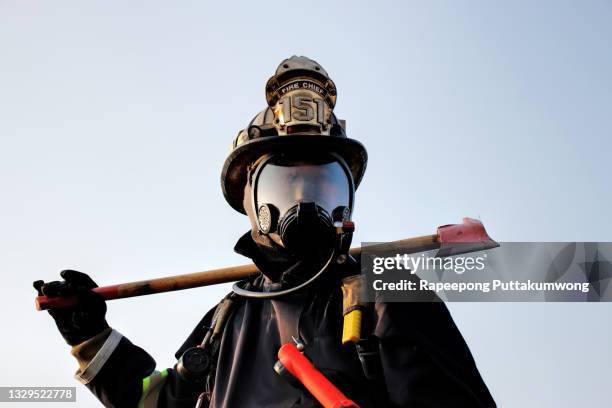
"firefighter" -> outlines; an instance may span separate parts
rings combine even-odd
[[[159,372],[152,357],[106,323],[106,302],[91,290],[97,284],[86,274],[70,270],[62,271],[62,281],[33,283],[39,294],[54,296],[78,296],[77,306],[49,311],[80,365],[76,377],[108,407],[311,407],[319,405],[307,389],[275,367],[278,349],[285,343],[297,342],[312,364],[346,395],[362,407],[495,407],[495,403],[480,376],[468,348],[442,302],[404,303],[375,302],[360,306],[362,324],[356,334],[346,336],[347,318],[356,306],[350,284],[360,272],[359,262],[348,255],[353,227],[352,219],[356,190],[363,177],[368,156],[362,144],[346,136],[345,125],[333,115],[337,93],[335,83],[318,63],[305,57],[294,56],[283,61],[265,86],[267,106],[238,134],[222,170],[221,181],[224,198],[237,211],[248,216],[252,229],[238,240],[235,251],[252,259],[263,274],[234,285],[233,291],[203,317],[176,353],[177,364]]]

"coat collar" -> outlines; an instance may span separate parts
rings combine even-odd
[[[251,231],[249,231],[241,236],[234,247],[234,251],[239,254],[250,258],[262,273],[271,281],[285,283],[291,286],[301,282],[308,277],[292,267],[296,264],[297,260],[280,257],[272,251],[268,251],[266,247],[258,243],[253,239]],[[346,275],[359,273],[359,263],[352,256],[338,269],[342,269],[341,275]],[[312,269],[312,263],[308,270]]]

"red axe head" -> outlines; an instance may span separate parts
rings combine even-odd
[[[438,227],[437,231],[439,240],[441,247],[435,256],[443,257],[484,250],[501,246],[489,237],[482,223],[478,220],[465,217],[462,224],[451,224]]]

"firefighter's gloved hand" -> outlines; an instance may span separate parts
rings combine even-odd
[[[104,300],[100,295],[90,290],[98,286],[87,274],[72,270],[64,270],[60,274],[64,280],[45,283],[40,280],[33,283],[34,288],[38,291],[38,295],[69,297],[76,296],[78,301],[77,305],[71,307],[52,309],[48,311],[53,318],[61,334],[69,345],[74,346],[100,333],[108,327],[105,317],[107,308]]]

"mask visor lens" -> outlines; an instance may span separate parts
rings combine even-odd
[[[283,214],[290,208],[300,202],[313,202],[331,214],[334,209],[339,206],[351,207],[351,196],[349,176],[342,165],[336,160],[332,158],[326,161],[305,161],[293,160],[281,157],[274,157],[263,164],[256,181],[256,202],[257,206],[265,203],[272,204]]]

